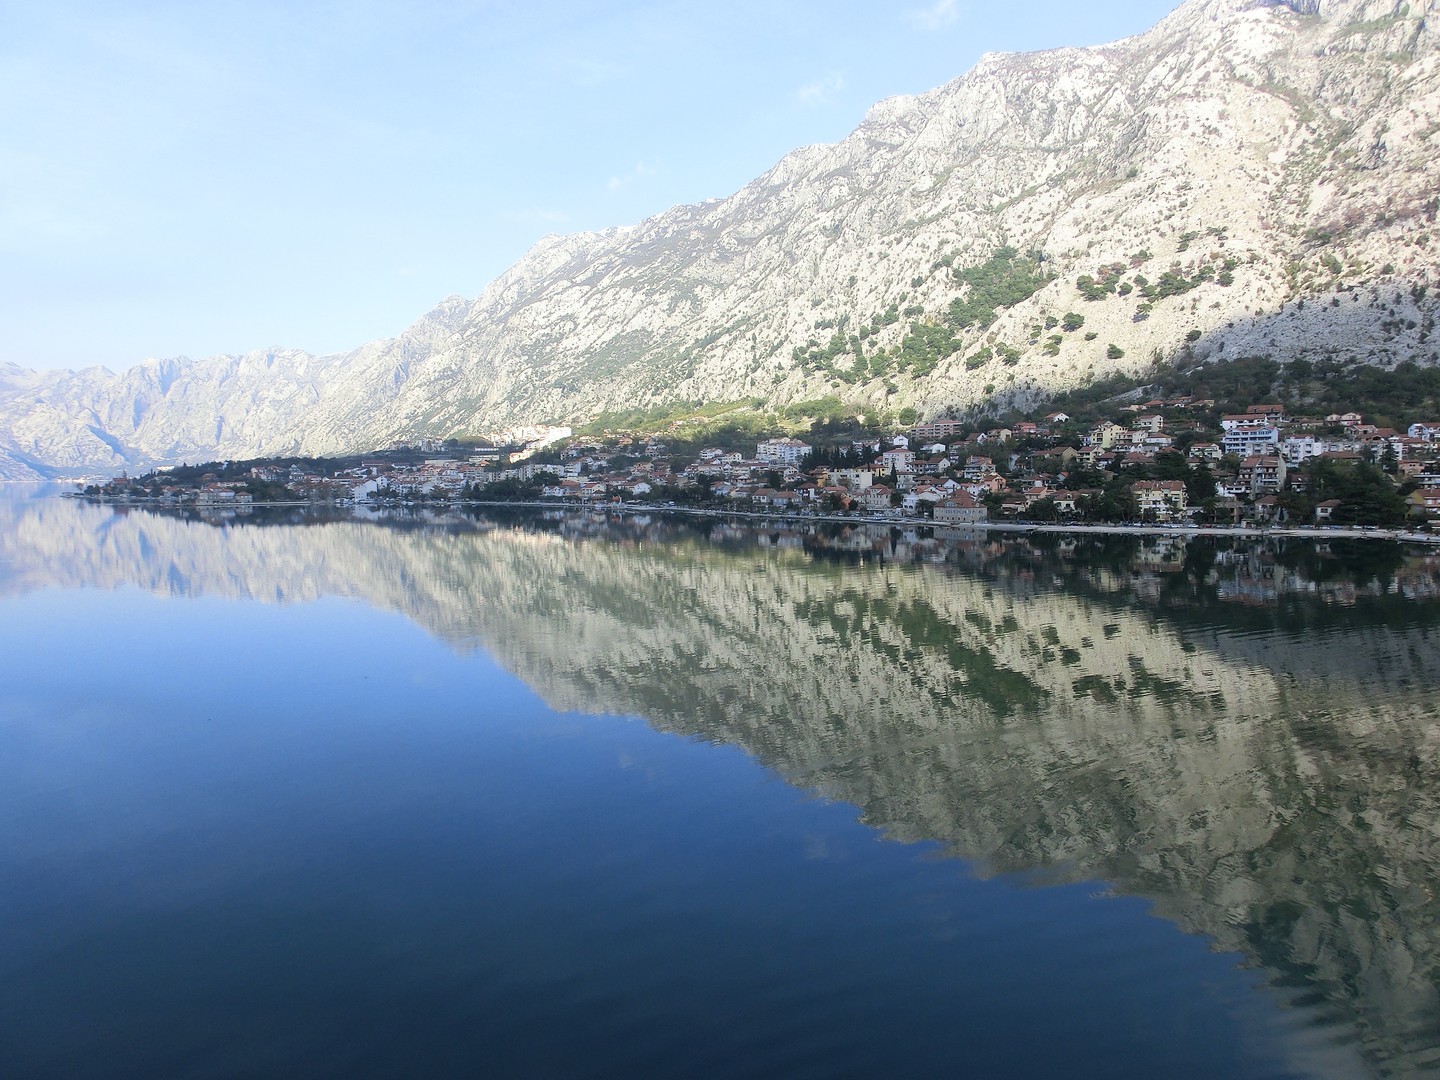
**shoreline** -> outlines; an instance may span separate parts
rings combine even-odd
[[[1194,537],[1209,536],[1274,537],[1324,539],[1375,539],[1440,545],[1440,533],[1419,533],[1407,530],[1377,527],[1215,526],[1097,523],[986,522],[973,524],[938,523],[930,519],[882,515],[853,516],[829,514],[770,513],[729,509],[621,504],[574,505],[554,502],[507,502],[482,500],[440,504],[447,507],[479,506],[496,508],[517,507],[558,510],[661,514],[809,523],[820,522],[847,525],[876,524],[902,528],[944,528],[978,531],[1122,534]],[[380,504],[356,504],[373,507]]]
[[[637,514],[660,514],[759,521],[853,525],[880,525],[902,528],[947,528],[977,531],[1173,536],[1188,538],[1207,536],[1227,536],[1257,538],[1278,537],[1300,539],[1362,539],[1440,545],[1440,533],[1373,526],[1275,526],[1164,524],[1006,522],[962,523],[937,523],[932,519],[880,514],[851,515],[827,513],[770,512],[724,508],[668,506],[631,503],[578,504],[546,501],[500,501],[480,500],[403,504],[360,502],[337,504],[299,500],[295,501],[251,503],[251,509],[328,507],[337,510],[416,509],[509,508]],[[195,504],[163,504],[147,500],[115,499],[58,492],[60,497],[81,499],[99,505],[128,506],[155,510],[196,511]]]

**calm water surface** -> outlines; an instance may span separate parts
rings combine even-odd
[[[420,1076],[838,1076],[1351,1077],[1440,1075],[1440,561],[1386,544],[1269,546],[892,531],[746,530],[714,523],[570,516],[201,522],[9,492],[0,502],[0,1069],[4,1077]]]

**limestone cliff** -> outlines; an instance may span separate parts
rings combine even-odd
[[[1158,357],[1325,354],[1370,363],[1437,360],[1435,266],[1440,76],[1434,0],[1190,0],[1147,33],[1102,47],[987,57],[957,81],[918,97],[882,101],[842,143],[799,149],[731,197],[669,210],[635,226],[544,240],[473,301],[452,297],[399,337],[323,359],[284,351],[59,375],[0,370],[0,470],[110,468],[134,462],[365,449],[419,434],[475,433],[521,422],[564,422],[635,404],[762,397],[782,404],[836,393],[858,404],[912,405],[927,414],[988,401],[1017,403]],[[1084,316],[1083,329],[1063,329],[1067,312]]]

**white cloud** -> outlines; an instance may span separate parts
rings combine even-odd
[[[844,79],[840,73],[832,72],[823,78],[801,87],[797,92],[797,100],[804,106],[811,107],[829,104],[844,87]]]
[[[907,19],[917,28],[928,31],[936,31],[952,25],[958,20],[960,14],[956,0],[938,0],[928,8],[913,10],[907,13]]]
[[[638,162],[633,170],[627,174],[621,175],[612,175],[607,182],[607,189],[612,192],[617,192],[639,180],[655,175],[656,169],[643,162]]]

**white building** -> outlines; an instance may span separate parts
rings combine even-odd
[[[1190,448],[1188,456],[1193,460],[1204,461],[1219,461],[1223,455],[1221,448],[1218,444],[1207,442],[1196,442]]]
[[[761,462],[769,464],[798,465],[811,453],[813,448],[808,444],[792,438],[776,438],[757,444],[756,459]]]
[[[908,449],[897,448],[887,451],[881,455],[880,461],[883,467],[888,470],[893,470],[897,473],[910,473],[914,471],[915,453]]]
[[[1326,442],[1311,436],[1294,436],[1284,440],[1280,449],[1281,455],[1289,465],[1295,466],[1320,455],[1326,452],[1328,448]]]
[[[1266,453],[1275,454],[1279,443],[1279,429],[1267,423],[1237,425],[1226,431],[1222,440],[1225,454],[1234,454],[1242,458]]]

